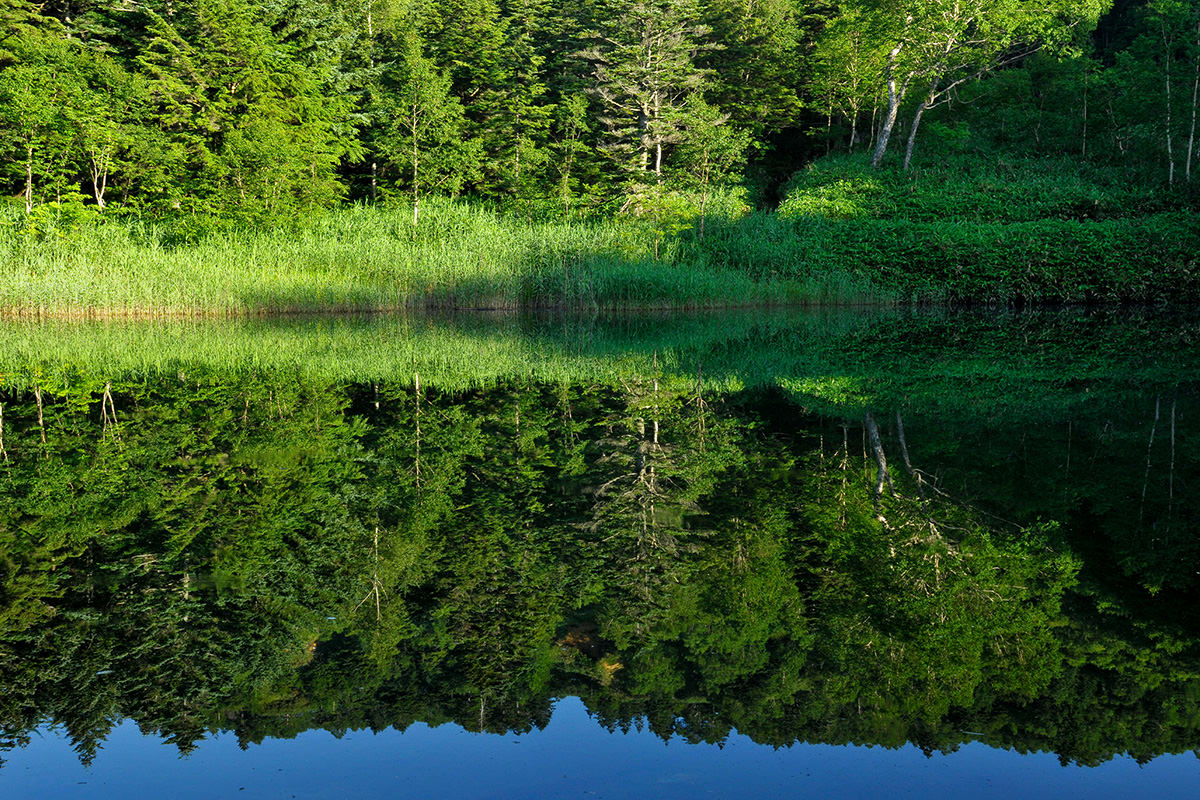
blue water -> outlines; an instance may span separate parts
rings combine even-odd
[[[580,700],[561,699],[547,729],[522,735],[475,734],[450,724],[435,728],[416,723],[406,731],[352,732],[339,739],[323,731],[309,731],[292,740],[269,740],[241,751],[233,735],[218,735],[205,741],[187,758],[127,721],[115,729],[90,768],[81,767],[65,738],[56,730],[43,729],[28,748],[7,753],[0,774],[0,797],[331,798],[463,797],[470,798],[574,797],[585,798],[799,797],[849,798],[894,797],[1065,798],[1200,797],[1200,762],[1194,754],[1161,757],[1143,767],[1125,757],[1094,767],[1062,766],[1053,754],[1019,754],[974,743],[954,753],[926,758],[920,749],[813,745],[774,750],[734,734],[723,747],[662,741],[647,731],[610,734],[589,717]]]

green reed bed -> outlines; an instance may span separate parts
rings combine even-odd
[[[275,228],[207,227],[192,220],[150,223],[122,220],[30,231],[15,212],[0,228],[0,308],[10,313],[102,316],[392,310],[406,308],[672,308],[770,305],[814,301],[802,279],[754,276],[676,249],[667,258],[653,259],[644,228],[621,221],[529,222],[463,203],[430,203],[416,226],[404,210],[349,209],[323,213]]]
[[[31,219],[18,208],[0,216],[0,312],[12,315],[95,316],[217,315],[455,309],[648,310],[796,305],[1001,304],[1016,302],[1129,303],[1200,302],[1200,216],[1187,192],[1165,193],[1121,182],[1114,172],[1035,160],[981,167],[975,162],[918,165],[910,172],[869,169],[861,159],[823,159],[794,178],[778,211],[748,213],[733,194],[708,219],[702,240],[685,201],[672,216],[537,220],[465,202],[430,201],[416,225],[404,208],[347,207],[273,225],[189,217],[147,222],[36,210]]]

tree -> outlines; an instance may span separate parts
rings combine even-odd
[[[83,87],[80,77],[78,52],[67,42],[39,36],[20,42],[21,63],[0,71],[0,135],[22,172],[26,214],[31,213],[34,203],[35,184],[40,182],[48,191],[60,196],[75,173],[77,126],[71,110],[78,106]]]
[[[1192,156],[1194,149],[1198,98],[1200,94],[1200,5],[1182,0],[1152,0],[1147,7],[1147,32],[1143,39],[1153,39],[1154,45],[1144,42],[1144,49],[1150,52],[1148,60],[1157,64],[1158,80],[1161,86],[1162,108],[1161,128],[1168,168],[1167,179],[1168,185],[1174,185],[1177,169],[1176,138],[1183,135],[1182,131],[1176,132],[1175,113],[1176,97],[1182,93],[1186,99],[1186,85],[1174,85],[1191,77],[1190,124],[1188,128],[1186,152],[1183,161],[1185,180],[1190,181]]]
[[[91,183],[93,197],[98,208],[103,212],[107,203],[106,195],[112,173],[126,169],[130,164],[129,154],[144,122],[140,112],[146,98],[145,82],[139,76],[129,73],[107,56],[98,54],[92,57],[87,82],[70,113],[77,127],[82,155],[82,165]]]
[[[706,0],[702,18],[712,31],[710,39],[722,45],[700,54],[699,64],[712,70],[711,86],[705,92],[706,98],[727,113],[733,125],[749,132],[759,147],[764,147],[771,134],[797,125],[802,106],[800,93],[803,82],[805,35],[801,22],[804,11],[818,6],[814,3],[799,4],[790,0]]]
[[[691,95],[681,113],[683,132],[677,154],[681,168],[679,173],[684,185],[700,193],[700,212],[698,235],[703,240],[707,207],[713,189],[732,184],[737,178],[736,168],[743,164],[750,141],[749,135],[728,125],[728,117],[696,95]]]
[[[410,29],[401,38],[396,59],[384,77],[392,91],[385,96],[387,122],[382,147],[388,161],[406,173],[412,200],[414,225],[418,222],[420,199],[437,189],[453,195],[464,182],[477,173],[478,141],[468,138],[462,105],[450,92],[451,82],[449,75],[439,70],[422,52],[422,43],[416,32]]]
[[[555,159],[554,168],[558,175],[558,192],[565,214],[571,211],[571,201],[577,192],[579,183],[577,163],[592,150],[585,137],[590,133],[587,96],[581,94],[571,94],[556,106],[553,130],[556,134],[550,146]]]
[[[30,36],[34,35],[58,32],[61,28],[56,19],[42,15],[39,8],[26,0],[0,0],[0,69],[9,66],[21,60],[20,52],[13,52],[10,48],[20,49]]]
[[[881,96],[878,76],[883,73],[887,50],[883,38],[875,35],[870,26],[878,21],[860,6],[850,5],[830,21],[821,34],[816,46],[816,63],[810,90],[815,100],[831,116],[836,111],[848,121],[851,129],[848,147],[852,152],[859,139],[858,124],[863,111],[869,107],[874,114]]]
[[[1195,140],[1198,99],[1200,95],[1200,8],[1193,3],[1157,0],[1138,9],[1128,25],[1135,35],[1128,46],[1112,54],[1112,63],[1099,73],[1095,89],[1114,156],[1131,164],[1153,164],[1169,185],[1175,182],[1182,171],[1184,181],[1189,181],[1196,152]]]
[[[677,141],[679,134],[678,113],[689,95],[703,88],[708,72],[696,64],[700,54],[716,47],[706,40],[711,29],[701,22],[699,8],[695,0],[633,0],[615,7],[612,19],[594,34],[592,46],[581,55],[594,65],[594,91],[609,114],[602,118],[614,140],[609,149],[638,182],[650,170],[656,182],[662,175],[665,147]]]
[[[174,174],[175,196],[162,199],[178,208],[182,197],[214,210],[239,210],[244,213],[281,212],[330,202],[342,193],[335,169],[343,157],[353,161],[361,152],[355,129],[346,123],[354,99],[328,93],[328,65],[318,68],[289,59],[249,0],[199,0],[190,11],[173,22],[159,15],[152,18],[149,43],[137,61],[148,78],[153,118],[173,146],[168,170]]]
[[[911,89],[918,88],[924,93],[910,125],[906,167],[924,111],[946,100],[954,88],[983,74],[1017,62],[1047,45],[1068,45],[1076,27],[1085,20],[1095,21],[1105,0],[1059,0],[1033,7],[1018,0],[934,0],[930,2],[895,0],[880,3],[856,2],[846,4],[849,12],[860,16],[886,48],[883,64],[882,79],[886,93],[886,112],[875,142],[872,164],[877,167],[884,157],[902,104]]]
[[[499,183],[509,194],[528,198],[535,190],[537,179],[548,158],[545,148],[554,109],[546,100],[547,87],[543,80],[544,57],[536,53],[533,45],[534,32],[530,26],[537,21],[523,16],[516,16],[508,26],[509,37],[501,53],[501,65],[504,82],[501,96],[496,104],[495,125],[502,134],[492,152],[490,160],[497,161]]]

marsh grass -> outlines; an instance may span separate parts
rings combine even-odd
[[[404,211],[357,207],[321,213],[274,228],[220,227],[187,218],[168,223],[115,220],[87,226],[23,230],[20,214],[12,213],[0,226],[0,308],[12,315],[131,316],[376,311],[406,309],[642,309],[762,306],[829,301],[829,289],[801,276],[760,275],[727,266],[686,241],[662,261],[650,257],[645,228],[625,220],[539,222],[509,217],[480,206],[443,201],[430,203],[417,226]],[[840,299],[874,299],[860,293]]]
[[[582,312],[750,307],[1073,302],[1094,303],[1200,301],[1200,217],[1179,197],[1163,198],[1117,185],[1112,175],[1063,174],[1063,188],[1036,172],[1036,163],[976,173],[949,167],[919,167],[910,174],[869,170],[857,160],[834,158],[800,174],[779,213],[743,213],[744,204],[710,217],[702,240],[687,215],[666,221],[629,217],[541,220],[465,202],[430,201],[417,225],[403,208],[349,207],[282,221],[273,227],[193,217],[154,221],[41,216],[35,229],[19,208],[0,214],[0,315],[73,317],[228,316],[396,311],[549,309]],[[1009,200],[1024,188],[1033,193],[1023,201]]]

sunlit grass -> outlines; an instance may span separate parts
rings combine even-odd
[[[541,222],[510,218],[478,206],[444,201],[430,203],[416,226],[406,211],[358,207],[326,212],[276,228],[205,228],[186,219],[172,223],[120,220],[78,228],[21,231],[22,219],[15,211],[0,227],[0,308],[11,314],[102,316],[335,312],[410,309],[674,309],[874,300],[864,282],[815,281],[801,269],[786,276],[757,274],[708,256],[708,248],[677,246],[665,260],[651,258],[644,228],[625,220]]]

